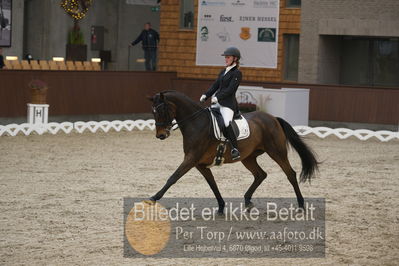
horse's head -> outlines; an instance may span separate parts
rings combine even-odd
[[[154,116],[156,128],[156,137],[162,140],[166,139],[170,135],[170,131],[173,125],[173,120],[176,115],[176,108],[175,104],[167,100],[165,95],[162,92],[152,97],[148,97],[149,100],[152,101],[152,112]]]

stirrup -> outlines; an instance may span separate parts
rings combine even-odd
[[[231,151],[232,160],[236,160],[240,158],[240,154],[238,150],[239,149],[233,148]]]

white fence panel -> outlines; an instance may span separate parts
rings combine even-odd
[[[102,121],[98,122],[94,121],[84,122],[81,121],[73,123],[69,122],[57,123],[53,122],[45,124],[31,124],[27,123],[19,124],[11,124],[3,126],[0,125],[0,136],[15,136],[19,134],[29,135],[34,133],[41,135],[45,133],[56,134],[60,132],[67,134],[72,132],[81,133],[88,131],[92,133],[101,132],[108,132],[112,130],[119,132],[122,130],[133,131],[134,129],[143,130],[147,129],[151,130],[155,130],[155,121],[151,119],[149,120],[128,120],[122,121],[118,120],[112,121]],[[302,136],[306,135],[313,134],[321,138],[325,138],[331,135],[334,135],[340,139],[346,139],[353,136],[364,141],[374,137],[383,142],[399,139],[399,132],[388,131],[384,130],[378,131],[373,131],[365,129],[353,130],[345,128],[338,128],[334,129],[326,127],[322,127],[294,126],[294,128],[298,134]]]

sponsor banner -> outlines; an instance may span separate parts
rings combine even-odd
[[[242,55],[241,66],[250,67],[277,68],[278,37],[279,15],[279,0],[199,0],[198,13],[198,19],[196,63],[198,65],[223,66],[224,61],[221,55],[226,48],[230,46],[234,46],[240,49]]]

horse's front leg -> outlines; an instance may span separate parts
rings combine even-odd
[[[219,215],[223,215],[224,212],[225,202],[222,197],[219,191],[218,187],[216,183],[213,175],[210,169],[203,165],[197,165],[196,167],[205,178],[207,182],[211,188],[218,202],[219,208],[218,213]]]
[[[154,196],[150,197],[151,202],[152,201],[156,201],[162,198],[163,196],[170,187],[175,183],[185,174],[192,168],[195,166],[198,160],[193,156],[186,156],[181,164],[176,170],[169,178],[166,183],[162,188],[161,190],[157,192]]]

